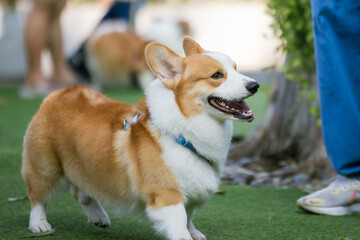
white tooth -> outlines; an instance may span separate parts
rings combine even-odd
[[[227,105],[223,102],[221,102],[220,104],[221,106],[225,106]]]
[[[235,109],[233,108],[230,109],[233,111],[235,111]]]

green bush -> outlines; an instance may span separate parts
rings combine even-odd
[[[305,86],[309,84],[309,79],[308,75],[315,73],[313,38],[310,2],[309,0],[271,0],[268,4],[269,12],[274,20],[271,26],[274,31],[274,33],[281,41],[279,49],[288,53],[287,60],[287,65],[284,70],[287,74],[287,78],[290,80],[294,80]]]
[[[280,45],[278,49],[287,53],[287,57],[285,66],[283,69],[288,80],[292,80],[298,84],[300,91],[301,100],[307,100],[310,106],[310,113],[316,116],[319,116],[319,109],[316,98],[316,94],[312,81],[314,81],[315,67],[315,62],[313,42],[313,33],[310,0],[271,0],[268,4],[268,12],[273,18],[273,22],[271,26],[276,37],[280,39]]]

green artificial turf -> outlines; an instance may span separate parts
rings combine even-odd
[[[194,217],[194,225],[207,236],[208,240],[246,240],[250,239],[279,240],[328,240],[350,240],[360,239],[359,216],[332,217],[307,214],[297,209],[295,203],[296,199],[303,195],[302,191],[294,189],[283,190],[279,189],[241,187],[235,186],[220,186],[225,194],[214,196],[204,208],[200,209]],[[26,191],[20,174],[22,139],[28,123],[40,104],[42,100],[22,100],[18,98],[15,89],[0,89],[0,240],[19,239],[27,232],[30,204],[28,200],[8,201],[8,198],[21,198],[26,196]],[[35,238],[39,239],[92,239],[97,240],[115,239],[122,240],[163,239],[154,233],[150,223],[117,216],[108,211],[113,225],[106,229],[99,228],[89,224],[79,204],[69,193],[65,192],[48,205],[48,220],[56,230],[54,234]],[[135,90],[128,92],[106,92],[110,97],[134,103],[141,97],[141,91]]]

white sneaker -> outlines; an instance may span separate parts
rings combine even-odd
[[[319,214],[332,215],[336,216],[352,214],[360,214],[360,181],[356,179],[349,178],[342,176],[337,176],[333,182],[327,187],[323,189],[310,194],[301,198],[297,200],[297,206],[303,210]]]

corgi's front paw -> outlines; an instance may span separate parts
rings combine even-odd
[[[195,229],[194,231],[190,232],[191,236],[193,239],[194,240],[206,240],[206,236],[202,233],[199,231]]]
[[[193,240],[193,238],[189,237],[183,237],[179,238],[173,238],[173,240]]]
[[[100,228],[105,228],[109,227],[110,223],[111,222],[107,219],[98,219],[100,220],[96,221],[93,222],[95,226],[102,227]]]
[[[88,217],[88,221],[92,223],[94,223],[94,225],[99,227],[106,228],[110,225],[110,221],[108,216],[107,216],[106,212],[100,210],[93,212],[89,213]]]
[[[31,222],[28,229],[32,232],[34,233],[38,233],[45,232],[53,230],[52,229],[51,225],[45,220],[39,220],[35,222]]]
[[[183,231],[182,233],[178,232],[177,233],[173,232],[173,234],[168,234],[168,237],[166,237],[170,240],[193,240],[193,239],[188,231]]]
[[[87,196],[83,196],[79,194],[79,200],[82,205],[84,211],[88,218],[88,222],[92,223],[96,226],[104,228],[108,227],[110,224],[110,220],[107,214],[100,204],[95,200]]]

